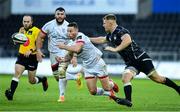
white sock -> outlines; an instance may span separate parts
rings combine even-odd
[[[36,76],[35,78],[36,82],[37,85],[39,81],[39,80]]]
[[[106,91],[102,88],[97,88],[97,92],[96,95],[100,95],[109,96],[111,95],[110,91]]]
[[[66,78],[62,78],[64,79],[59,79],[59,92],[60,94],[58,95],[63,96],[65,95],[65,91],[67,83],[67,82]]]
[[[105,90],[101,88],[97,88],[96,96],[97,95],[103,95],[104,91]]]
[[[108,96],[112,95],[111,94],[110,91],[105,91],[104,90],[103,95]]]
[[[66,72],[66,80],[76,80],[77,79],[77,75],[74,73],[72,73]]]
[[[19,79],[15,77],[14,77],[11,79],[15,81],[18,82],[19,82]]]

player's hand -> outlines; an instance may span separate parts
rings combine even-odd
[[[36,57],[38,62],[42,62],[42,58],[46,56],[41,52],[40,48],[38,51],[37,49],[37,52]]]
[[[19,29],[19,33],[24,33],[25,31],[24,27],[22,27]]]
[[[58,43],[57,47],[58,45],[58,48],[63,49],[64,49],[66,45],[62,42]]]
[[[106,46],[104,50],[113,52],[117,52],[115,50],[115,48],[108,46]]]
[[[72,63],[73,67],[76,67],[77,65],[77,57],[75,57],[73,56],[71,60],[71,65]]]
[[[32,52],[33,51],[28,51],[23,55],[28,58],[29,56]]]

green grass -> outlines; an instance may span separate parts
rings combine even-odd
[[[66,101],[63,103],[57,103],[58,95],[58,84],[53,77],[48,77],[49,87],[48,92],[43,92],[41,84],[33,85],[29,84],[26,76],[21,77],[17,90],[14,97],[14,101],[8,101],[4,95],[4,91],[9,87],[11,80],[12,76],[8,75],[0,75],[0,111],[176,111],[180,110],[180,96],[173,90],[163,85],[157,84],[149,80],[135,79],[132,81],[133,87],[133,106],[134,107],[130,108],[116,104],[114,101],[108,99],[108,97],[102,96],[91,96],[86,88],[85,81],[82,83],[84,84],[83,89],[77,90],[75,81],[69,81],[66,92]],[[120,92],[117,96],[124,97],[122,84],[120,78],[116,77],[113,77],[114,81],[116,81],[120,88]],[[180,81],[176,81],[180,86]]]

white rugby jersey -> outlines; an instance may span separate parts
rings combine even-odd
[[[61,42],[68,44],[68,43],[72,41],[67,37],[67,25],[69,24],[65,19],[63,23],[64,24],[59,25],[57,24],[56,19],[54,19],[50,21],[43,26],[41,30],[42,30],[42,32],[46,34],[48,37],[48,49],[50,53],[54,53],[58,55],[59,56],[64,57],[68,51],[61,49],[57,47],[58,43]]]
[[[85,67],[91,67],[98,63],[98,62],[102,55],[102,52],[92,44],[90,40],[87,36],[80,32],[79,32],[75,40],[75,43],[79,43],[80,42],[84,43],[83,47],[81,51],[78,55],[78,58],[79,56],[82,60],[84,68]]]

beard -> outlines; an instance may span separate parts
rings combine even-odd
[[[56,23],[57,21],[58,25],[62,25],[63,21],[64,23],[64,18],[60,23],[56,18]]]

